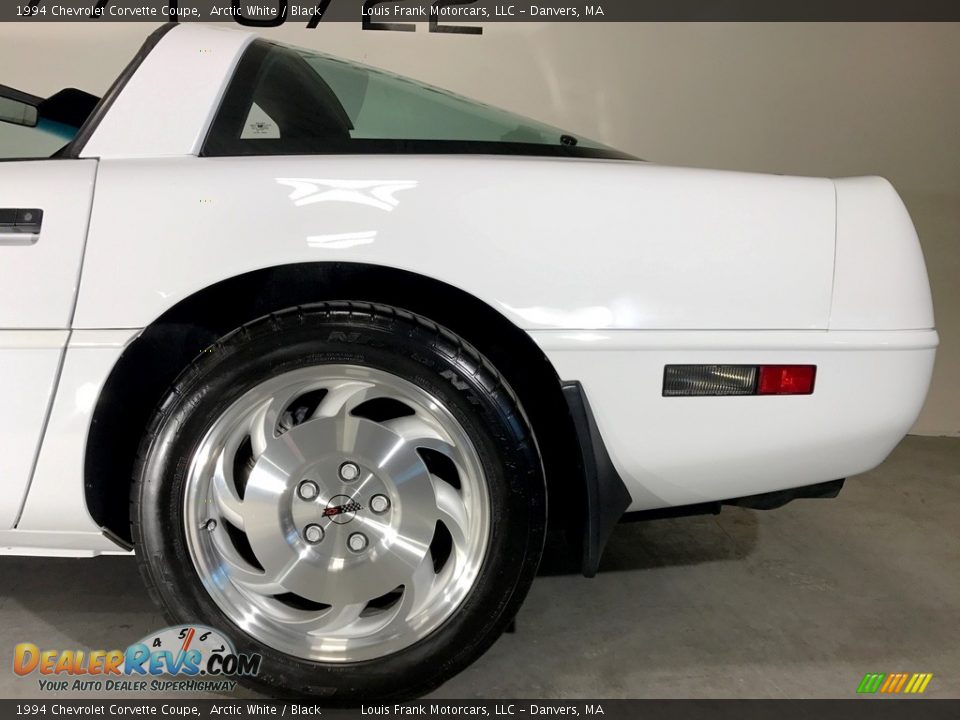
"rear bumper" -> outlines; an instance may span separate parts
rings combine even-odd
[[[577,378],[589,398],[597,426],[614,466],[631,496],[628,512],[725,500],[811,485],[865,472],[881,463],[914,423],[926,397],[938,339],[934,330],[907,331],[595,332],[533,332],[534,336],[563,379]],[[810,396],[662,397],[663,368],[667,364],[812,364],[817,366],[817,388]]]

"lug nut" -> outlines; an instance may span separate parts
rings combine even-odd
[[[213,532],[217,527],[217,521],[214,519],[209,519],[203,524],[203,528],[209,532]]]
[[[304,480],[299,485],[297,489],[297,493],[300,499],[308,501],[313,500],[319,493],[319,488],[317,484],[309,480]]]
[[[362,552],[367,546],[368,542],[367,537],[363,534],[358,532],[350,535],[347,541],[348,547],[355,552]]]
[[[372,497],[370,501],[370,508],[374,513],[381,514],[387,511],[390,506],[390,501],[388,497],[381,494],[377,494]]]
[[[316,524],[309,524],[304,528],[303,535],[306,541],[311,544],[316,544],[324,540],[325,532],[321,526]]]
[[[348,482],[355,480],[359,477],[360,473],[359,467],[355,463],[349,462],[341,464],[339,472],[341,479]]]

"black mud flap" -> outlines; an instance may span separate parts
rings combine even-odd
[[[613,465],[599,431],[588,400],[581,384],[577,380],[562,383],[563,393],[576,428],[582,461],[586,494],[582,564],[582,574],[586,577],[592,577],[596,575],[604,548],[614,527],[619,521],[631,503],[631,496]]]

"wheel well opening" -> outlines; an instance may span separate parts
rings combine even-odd
[[[530,420],[541,454],[548,485],[550,527],[579,538],[574,508],[580,506],[584,487],[577,435],[554,368],[530,336],[484,302],[450,285],[410,272],[376,266],[347,263],[316,263],[280,266],[251,272],[222,281],[183,299],[145,329],[125,351],[108,378],[95,410],[87,443],[84,473],[87,507],[98,525],[126,543],[131,542],[129,497],[139,445],[153,413],[178,375],[199,353],[228,331],[267,313],[298,305],[337,300],[366,301],[396,306],[427,317],[467,340],[490,360],[514,390]]]

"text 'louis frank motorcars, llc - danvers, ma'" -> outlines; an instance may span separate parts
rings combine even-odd
[[[522,704],[514,703],[494,704],[460,705],[448,703],[410,703],[390,705],[360,705],[360,715],[404,717],[409,716],[487,716],[503,716],[524,715],[528,716],[549,715],[571,716],[576,717],[598,715],[605,715],[602,703],[588,703],[580,705],[551,704],[547,705],[532,703]]]

